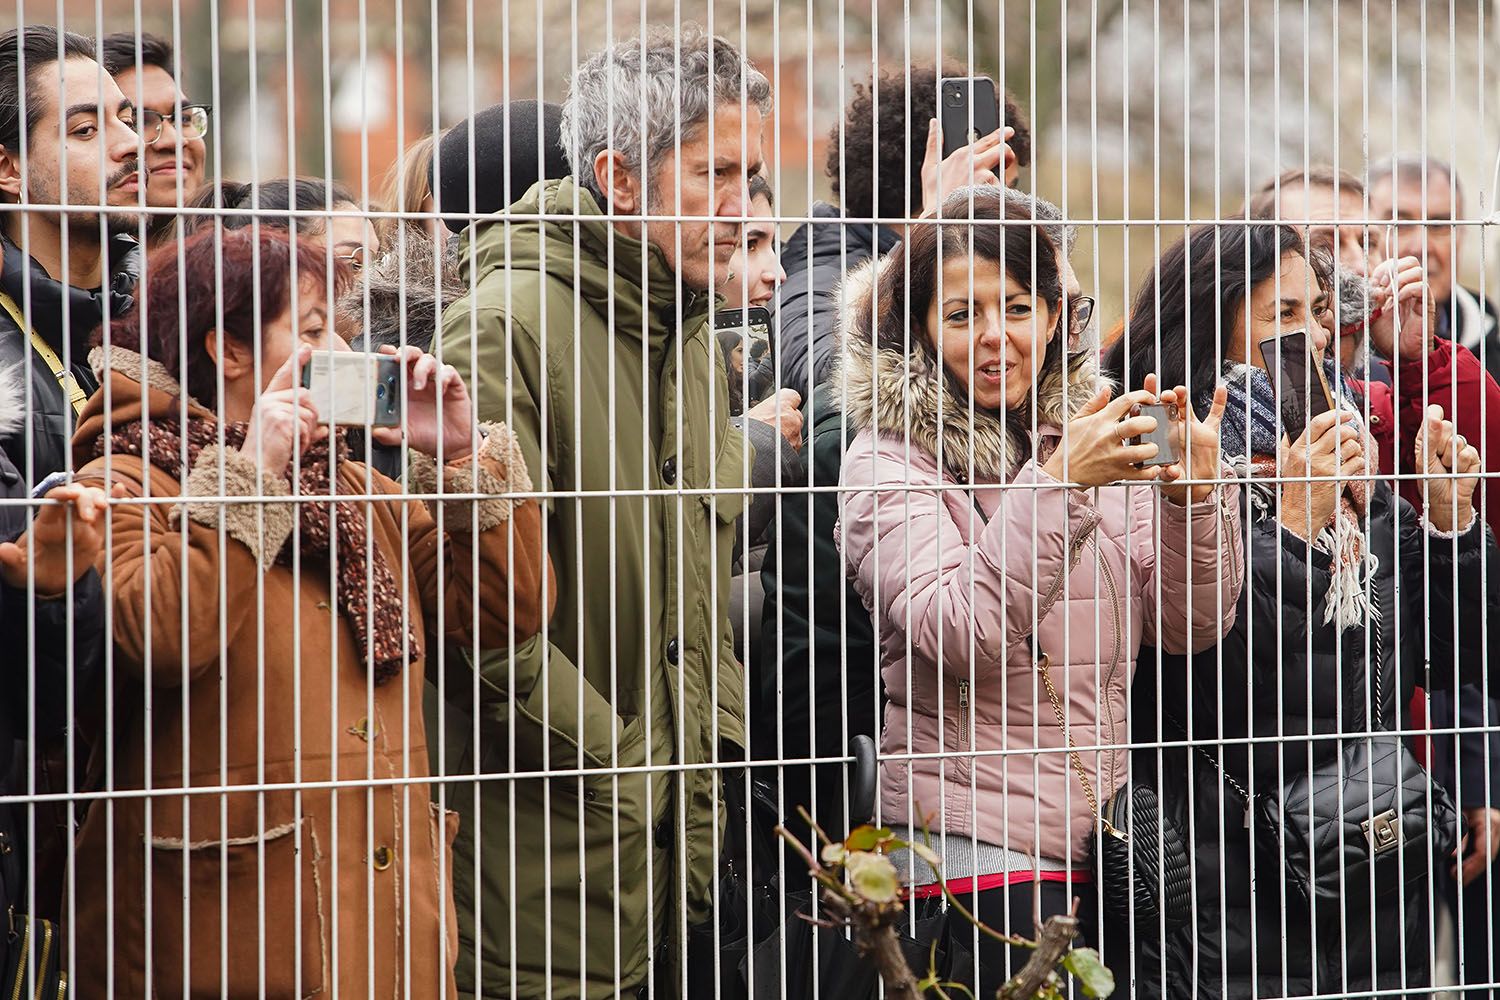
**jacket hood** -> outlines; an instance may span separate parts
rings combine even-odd
[[[466,286],[493,271],[508,269],[544,272],[576,287],[582,301],[600,306],[612,301],[615,330],[639,332],[646,305],[671,327],[675,327],[676,276],[661,250],[617,231],[592,196],[570,178],[540,181],[504,212],[473,225],[460,250],[460,271]],[[707,306],[708,296],[690,294],[683,313]],[[549,218],[511,220],[513,215],[553,216]]]
[[[843,222],[842,210],[837,206],[821,201],[815,202],[809,213],[810,221],[798,227],[783,245],[780,257],[784,270],[791,276],[807,266],[808,260],[841,260],[846,257],[852,261],[888,251],[901,240],[899,232],[887,226]]]
[[[849,272],[838,291],[840,352],[838,380],[842,387],[846,418],[854,430],[879,428],[883,433],[908,433],[912,444],[937,457],[940,453],[946,471],[960,481],[1009,481],[1035,450],[1029,446],[1031,419],[1029,407],[1002,415],[975,407],[971,415],[969,401],[953,393],[939,365],[919,350],[908,354],[872,346],[871,290],[882,259],[873,259]],[[1059,428],[1109,381],[1098,372],[1093,357],[1086,353],[1050,365],[1041,375],[1036,394],[1038,430]]]

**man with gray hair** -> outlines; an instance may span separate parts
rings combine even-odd
[[[1394,221],[1394,244],[1386,248],[1388,255],[1407,255],[1421,259],[1437,310],[1436,336],[1465,346],[1482,360],[1489,373],[1500,381],[1500,312],[1486,295],[1466,289],[1458,282],[1459,254],[1466,227],[1453,223],[1463,215],[1462,188],[1452,167],[1436,157],[1398,157],[1370,174],[1370,205],[1373,218]]]
[[[688,27],[619,44],[588,57],[571,78],[561,129],[573,176],[537,184],[509,209],[472,227],[460,254],[463,277],[473,290],[445,310],[440,349],[472,385],[481,419],[503,419],[514,429],[535,490],[542,505],[557,611],[538,638],[451,658],[446,682],[449,774],[473,775],[475,783],[446,785],[449,802],[464,814],[453,866],[459,921],[458,983],[466,995],[584,997],[692,994],[687,974],[716,963],[686,961],[687,939],[712,916],[710,904],[725,827],[714,762],[743,759],[743,679],[727,615],[736,519],[745,505],[741,490],[748,464],[742,438],[729,430],[726,375],[708,324],[714,288],[741,239],[749,178],[762,169],[761,129],[771,101],[768,82],[729,42]]]

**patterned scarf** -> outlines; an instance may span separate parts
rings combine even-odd
[[[1368,501],[1369,482],[1361,480],[1345,483],[1334,519],[1320,530],[1312,546],[1330,556],[1332,575],[1323,622],[1336,624],[1341,631],[1379,616],[1379,604],[1371,601],[1367,585],[1376,568],[1377,558],[1367,551],[1362,525]],[[1250,480],[1271,478],[1277,476],[1277,460],[1283,435],[1273,380],[1267,372],[1250,366],[1233,364],[1224,367],[1229,399],[1221,423],[1221,444],[1226,460]],[[1258,516],[1275,516],[1277,497],[1276,483],[1251,483],[1250,498]],[[1342,382],[1330,359],[1325,359],[1325,372],[1330,386],[1339,385],[1339,406],[1357,412],[1348,386]],[[1366,456],[1375,456],[1374,443],[1362,429]],[[1206,409],[1211,403],[1211,395],[1197,404]]]
[[[366,519],[358,504],[350,501],[333,501],[334,516],[330,518],[329,501],[304,500],[297,504],[300,524],[299,551],[304,555],[327,557],[336,543],[337,559],[336,598],[339,612],[354,630],[358,648],[370,650],[375,685],[380,685],[400,674],[408,664],[420,658],[421,649],[416,632],[400,628],[405,610],[398,585],[379,546],[367,549]],[[180,477],[183,470],[180,424],[176,418],[153,418],[149,423],[149,463],[173,477]],[[330,450],[327,441],[308,446],[300,460],[300,479],[294,479],[291,465],[285,474],[294,494],[330,496]],[[219,424],[212,419],[190,418],[187,431],[187,465],[190,469],[204,447],[218,443]],[[110,437],[114,453],[142,456],[142,420],[118,426]],[[246,422],[224,425],[224,441],[227,447],[240,447],[245,440]],[[292,559],[292,535],[277,555],[277,564],[288,565]],[[337,462],[347,461],[347,448],[342,431],[335,437]],[[104,454],[104,437],[95,443],[95,456]],[[349,492],[344,482],[337,483],[339,493]]]

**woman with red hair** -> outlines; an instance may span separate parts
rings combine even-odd
[[[483,495],[435,505],[404,499],[397,484],[347,457],[342,431],[325,427],[297,376],[315,349],[337,349],[326,292],[349,278],[342,264],[329,281],[325,254],[276,231],[204,232],[152,256],[136,310],[116,322],[90,357],[103,386],[84,409],[73,445],[82,480],[120,483],[127,498],[112,505],[110,543],[100,562],[112,607],[113,677],[93,746],[108,759],[109,790],[145,789],[91,808],[78,840],[74,968],[84,996],[248,995],[308,998],[340,991],[356,995],[452,994],[456,942],[449,864],[456,819],[430,803],[422,695],[426,659],[444,639],[466,647],[502,647],[537,633],[549,607],[538,504],[512,495],[531,491],[525,466],[506,426],[474,426],[466,387],[454,370],[412,347],[397,355],[404,368],[404,426],[375,431],[376,439],[411,449],[411,492]]]

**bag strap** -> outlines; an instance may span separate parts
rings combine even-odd
[[[1113,837],[1128,842],[1128,835],[1113,825],[1102,811],[1096,792],[1078,751],[1068,723],[1063,705],[1050,673],[1050,658],[1040,647],[1037,636],[1040,624],[1060,598],[1064,573],[1060,574],[1039,607],[1031,636],[1034,661],[1041,681],[1056,718],[1057,723],[1068,747],[1070,763],[1079,780],[1092,813],[1097,816],[1104,830]],[[1102,557],[1099,553],[1096,532],[1091,532],[1090,539],[1102,567]]]
[[[35,329],[28,326],[20,309],[10,294],[0,291],[0,304],[20,330],[28,330],[32,347],[48,367],[67,396],[76,416],[81,414],[88,396],[73,375],[62,362],[57,353]]]

